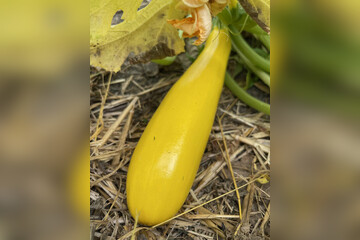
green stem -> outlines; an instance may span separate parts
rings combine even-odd
[[[245,31],[246,31],[253,34],[258,35],[268,35],[262,28],[257,25],[254,26],[250,28],[246,28]]]
[[[257,54],[247,43],[245,40],[234,26],[230,25],[229,26],[230,32],[233,45],[235,45],[239,51],[240,51],[256,66],[267,72],[270,72],[270,61]]]
[[[237,52],[241,59],[247,67],[259,77],[264,83],[270,87],[270,75],[267,73],[263,71],[257,67],[241,52],[233,42],[233,49]]]
[[[258,38],[269,51],[270,49],[270,36],[268,35],[257,35]]]
[[[270,105],[255,98],[249,94],[237,84],[233,78],[232,78],[228,72],[226,72],[225,77],[225,84],[231,91],[231,92],[235,95],[242,101],[251,107],[268,115],[270,115]]]
[[[231,14],[230,9],[227,7],[223,9],[223,11],[218,14],[216,18],[214,18],[214,21],[218,21],[216,20],[218,19],[227,26],[227,25],[231,24],[232,20],[233,22],[232,13]]]
[[[168,56],[170,57],[166,57],[162,59],[155,59],[151,60],[151,61],[160,65],[167,66],[171,64],[175,61],[176,57],[177,56]]]

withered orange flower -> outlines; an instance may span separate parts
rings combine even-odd
[[[199,45],[205,41],[208,37],[211,31],[212,23],[211,15],[208,6],[204,4],[200,7],[192,9],[191,13],[191,17],[185,18],[181,20],[173,20],[167,21],[171,24],[176,28],[183,31],[183,37],[195,37],[199,38],[194,42],[195,45]]]
[[[215,16],[223,10],[227,5],[229,1],[230,0],[210,0],[209,2],[211,13],[214,17]]]
[[[168,22],[174,26],[174,27],[183,31],[183,37],[195,37],[199,38],[194,42],[195,45],[199,45],[205,41],[208,37],[211,31],[212,23],[212,15],[215,15],[221,11],[227,4],[229,0],[183,0],[177,4],[178,8],[183,10],[188,11],[191,16],[180,20],[169,20]]]
[[[200,7],[207,3],[209,1],[207,0],[182,0],[183,4],[187,6],[187,7],[194,8]]]

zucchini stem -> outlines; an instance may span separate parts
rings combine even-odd
[[[258,38],[267,49],[270,50],[270,36],[268,35],[257,35]]]
[[[168,56],[170,57],[166,57],[162,59],[155,59],[151,60],[151,61],[160,65],[166,66],[170,65],[175,61],[176,57],[177,56]]]
[[[237,52],[239,56],[246,66],[260,78],[264,83],[270,87],[270,75],[267,73],[263,71],[256,66],[240,51],[234,43],[233,45],[233,49]]]
[[[258,54],[249,46],[245,40],[234,26],[230,25],[229,26],[230,32],[233,45],[235,45],[237,49],[243,53],[254,65],[269,73],[270,71],[270,62],[269,60],[264,58]]]
[[[236,83],[236,82],[231,76],[228,72],[226,72],[225,77],[225,85],[229,88],[231,92],[235,95],[242,101],[251,107],[268,115],[270,115],[270,105],[264,102],[263,102],[252,96],[248,93]]]

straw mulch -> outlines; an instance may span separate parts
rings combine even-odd
[[[270,183],[268,182],[270,174],[270,130],[269,117],[250,108],[234,97],[230,91],[224,87],[218,107],[217,116],[196,178],[188,198],[179,212],[180,216],[154,229],[139,225],[134,227],[134,221],[127,208],[125,191],[127,170],[132,153],[147,123],[169,89],[191,63],[182,55],[169,67],[160,67],[153,63],[125,67],[120,73],[114,74],[91,69],[90,143],[91,149],[91,239],[143,239],[270,239]],[[260,84],[252,89],[252,94],[262,99],[269,100],[269,95],[263,92],[264,86]],[[242,221],[239,215],[239,196],[241,201]],[[234,180],[239,189],[237,193],[234,189]],[[184,214],[180,214],[192,209]]]

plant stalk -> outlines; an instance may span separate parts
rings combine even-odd
[[[261,101],[247,93],[244,89],[240,87],[230,75],[227,71],[225,77],[225,84],[231,91],[234,95],[235,95],[242,101],[251,107],[268,115],[270,115],[270,105],[266,103]]]
[[[256,66],[269,73],[270,71],[270,61],[257,54],[247,43],[236,28],[232,25],[229,25],[230,32],[233,45],[235,45],[237,49],[243,53],[246,57],[250,61]]]
[[[246,66],[260,78],[264,83],[270,87],[270,75],[267,73],[263,71],[254,65],[243,53],[239,50],[235,44],[233,44],[233,49],[237,52],[239,56]]]
[[[258,38],[267,49],[270,50],[270,36],[268,35],[257,35]]]

